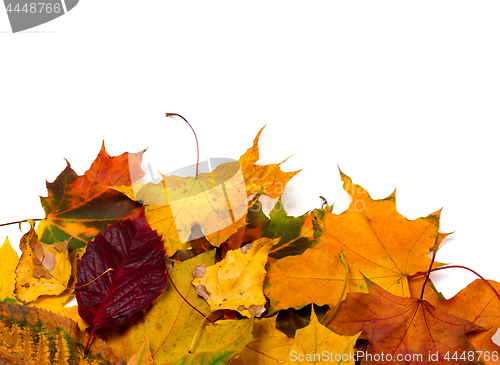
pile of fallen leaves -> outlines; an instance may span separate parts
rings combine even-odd
[[[40,199],[47,216],[37,224],[30,219],[31,229],[20,240],[20,260],[7,239],[0,250],[0,364],[262,364],[373,363],[442,364],[498,364],[499,348],[491,339],[500,326],[498,282],[477,280],[447,301],[429,280],[428,272],[446,266],[433,260],[446,234],[439,232],[440,211],[410,221],[396,211],[395,195],[373,201],[367,191],[340,172],[344,187],[353,199],[347,211],[336,215],[327,203],[299,217],[287,216],[280,198],[269,215],[263,214],[260,196],[279,198],[295,172],[283,172],[279,164],[257,165],[259,132],[252,145],[236,162],[224,162],[211,172],[189,177],[163,176],[162,182],[142,184],[141,152],[110,157],[103,147],[87,172],[80,177],[68,165],[52,183],[47,183],[48,196]],[[75,296],[79,306],[65,307]]]

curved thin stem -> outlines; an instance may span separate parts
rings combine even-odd
[[[498,298],[500,301],[500,295],[494,287],[485,279],[479,274],[473,270],[469,268],[463,266],[457,265],[450,265],[448,266],[447,266],[435,268],[425,272],[419,272],[413,275],[408,276],[407,278],[409,279],[423,275],[429,274],[430,272],[451,268],[458,268],[465,269],[473,273],[479,277],[481,279],[491,288]]]
[[[192,130],[195,137],[197,149],[197,156],[196,173],[195,177],[197,178],[198,176],[199,158],[199,146],[197,136],[194,129],[193,128],[190,124],[182,115],[175,113],[166,113],[166,117],[177,116],[183,119],[189,126]]]
[[[24,220],[13,222],[8,223],[0,224],[0,226],[5,226],[15,224],[19,224],[24,222],[28,222],[28,220],[26,219]],[[45,218],[40,218],[42,219],[31,219],[34,221],[40,221],[44,219]]]
[[[214,322],[208,318],[209,317],[205,315],[190,303],[189,302],[179,291],[174,283],[172,278],[167,268],[167,275],[170,281],[174,288],[182,299],[190,306],[205,318],[210,322],[213,324]]]

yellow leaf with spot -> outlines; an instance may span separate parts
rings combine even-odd
[[[71,264],[69,258],[68,245],[68,241],[58,242],[52,245],[48,245],[38,240],[38,237],[34,229],[34,221],[28,220],[31,226],[30,231],[23,236],[20,243],[20,247],[22,254],[16,269],[16,286],[15,293],[17,299],[26,304],[35,300],[42,295],[59,295],[66,289],[71,275]]]
[[[235,310],[245,316],[250,317],[254,307],[257,307],[257,317],[265,311],[264,307],[266,300],[263,293],[263,282],[266,274],[265,265],[267,261],[267,256],[272,246],[279,242],[279,239],[261,238],[244,246],[240,249],[229,251],[224,259],[216,264],[208,267],[206,265],[197,267],[193,275],[195,279],[191,282],[196,288],[198,294],[206,299],[212,310],[227,309]]]
[[[15,286],[15,276],[14,271],[19,261],[17,254],[10,244],[10,242],[7,237],[0,249],[0,301],[6,300],[15,302],[14,294]]]

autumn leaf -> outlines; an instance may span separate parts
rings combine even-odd
[[[96,331],[104,327],[117,326],[152,303],[159,296],[166,285],[166,271],[164,247],[159,236],[149,226],[144,216],[142,215],[133,220],[120,221],[113,226],[109,226],[103,234],[98,234],[96,238],[88,244],[86,251],[82,258],[78,263],[77,277],[79,287],[76,291],[79,315],[90,325],[90,340]],[[110,268],[114,269],[93,282],[91,282]]]
[[[205,321],[204,317],[192,309],[179,295],[173,288],[169,288],[160,295],[146,311],[131,319],[119,327],[108,328],[99,335],[113,350],[117,354],[127,360],[140,349],[136,338],[148,337],[154,361],[158,364],[164,364],[175,361],[188,354],[191,344],[200,326],[201,322]],[[210,309],[206,301],[197,295],[194,288],[191,284],[192,274],[196,267],[205,264],[211,266],[214,262],[215,250],[198,255],[193,258],[180,263],[175,263],[170,274],[175,285],[181,294],[194,306],[206,316],[210,315]]]
[[[318,245],[297,256],[289,256],[268,264],[264,285],[265,294],[270,300],[269,312],[272,313],[289,308],[299,309],[311,303],[322,305],[336,306],[341,299],[346,280],[344,267],[337,254],[333,254],[330,246],[320,241]],[[365,290],[364,285],[359,285],[358,290]]]
[[[351,336],[362,330],[369,342],[367,353],[360,364],[373,364],[377,362],[406,361],[410,364],[458,364],[464,361],[443,360],[443,357],[450,353],[467,354],[474,351],[473,346],[466,340],[466,334],[475,331],[483,330],[483,328],[465,319],[460,318],[446,312],[424,300],[395,296],[373,282],[366,278],[368,293],[349,293],[345,301],[341,303],[333,319],[327,326],[339,334]],[[468,364],[483,364],[476,359],[468,362]],[[430,354],[437,357],[434,359],[429,358]]]
[[[119,156],[111,157],[105,150],[103,142],[101,150],[88,171],[83,176],[78,176],[71,168],[69,164],[61,173],[53,183],[47,183],[48,197],[42,197],[41,202],[47,217],[40,222],[37,231],[41,241],[49,244],[73,238],[70,244],[70,250],[83,247],[100,232],[104,231],[108,224],[113,224],[122,219],[138,217],[142,205],[129,199],[122,194],[106,187],[113,186],[129,185],[135,181],[130,180],[132,174],[138,181],[144,174],[140,167],[143,151],[138,153],[125,153]]]
[[[164,176],[160,184],[143,184],[139,182],[131,186],[121,187],[112,187],[132,199],[143,202],[145,206],[146,217],[152,228],[162,235],[168,255],[173,256],[177,250],[188,248],[193,224],[200,226],[206,238],[213,246],[218,247],[240,228],[246,225],[245,219],[248,207],[248,199],[262,189],[262,194],[272,198],[276,198],[283,194],[286,183],[300,171],[286,173],[280,170],[279,164],[260,166],[255,164],[259,158],[258,141],[262,129],[255,139],[252,147],[236,162],[227,162],[220,165],[210,173],[202,173],[195,177]]]
[[[439,309],[451,314],[465,319],[487,329],[486,331],[480,331],[467,333],[466,337],[473,346],[476,351],[482,351],[487,357],[483,356],[482,358],[485,364],[498,364],[498,356],[495,361],[493,354],[500,354],[500,347],[492,341],[492,338],[500,327],[500,300],[490,286],[483,280],[477,279],[459,292],[449,300],[441,302]],[[500,283],[491,280],[487,281],[498,291],[500,290]]]
[[[285,160],[279,164],[259,165],[255,164],[260,159],[258,144],[259,139],[264,127],[258,132],[258,133],[253,142],[253,146],[250,148],[240,157],[239,162],[242,168],[247,188],[247,195],[250,197],[257,193],[262,187],[263,189],[262,194],[273,199],[277,198],[283,194],[286,185],[290,179],[302,170],[291,172],[283,172],[279,166],[287,160]]]
[[[40,241],[34,229],[34,221],[29,220],[30,226],[30,230],[21,238],[20,247],[22,254],[16,269],[16,298],[23,303],[28,303],[33,301],[42,295],[59,295],[66,289],[71,273],[71,264],[69,260],[68,241],[58,242],[52,245],[48,245]]]
[[[15,285],[15,269],[18,264],[19,260],[16,251],[12,247],[8,238],[7,237],[3,244],[0,248],[0,302],[4,301],[11,302],[17,302],[14,295]]]
[[[147,337],[145,337],[145,339],[144,343],[139,349],[137,353],[133,355],[131,359],[128,361],[127,365],[155,365],[152,356],[149,346],[149,341]]]
[[[315,364],[319,363],[344,364],[354,365],[354,346],[359,335],[359,333],[349,336],[340,336],[321,324],[312,308],[311,320],[308,326],[302,329],[297,330],[294,341],[289,353],[289,360],[286,364]]]
[[[95,341],[90,348],[87,356],[84,360],[84,345],[87,340],[88,335],[78,329],[76,323],[69,319],[50,312],[33,307],[10,303],[0,303],[0,363],[4,364],[49,365],[60,364],[83,365],[104,365],[119,364],[124,365],[125,363],[115,356],[106,344],[101,341]]]
[[[276,324],[276,328],[281,332],[293,339],[297,330],[306,327],[310,322],[311,306],[314,306],[314,310],[317,315],[319,320],[322,321],[327,312],[329,311],[330,307],[326,305],[322,306],[318,306],[314,304],[310,304],[298,310],[291,308],[287,308],[289,309],[279,311],[277,315]]]
[[[205,323],[199,335],[194,340],[194,345],[191,350],[192,354],[188,354],[179,359],[174,362],[169,362],[168,365],[183,365],[192,364],[204,365],[211,364],[216,365],[229,364],[245,347],[248,344],[254,340],[252,334],[254,317],[250,319],[236,320],[227,320],[219,321],[215,324]]]
[[[69,318],[77,322],[79,328],[83,331],[90,326],[79,316],[77,305],[67,308],[68,303],[75,297],[74,288],[76,284],[77,262],[83,255],[86,249],[82,248],[70,252],[69,256],[69,260],[71,264],[71,275],[67,285],[68,288],[58,295],[42,295],[32,302],[28,304]]]
[[[273,261],[288,256],[299,255],[312,246],[315,242],[317,232],[319,228],[309,213],[296,217],[288,216],[280,197],[273,208],[269,213],[269,218],[263,213],[261,201],[256,201],[249,210],[247,217],[247,224],[241,233],[235,232],[222,247],[227,247],[233,249],[239,248],[245,244],[262,237],[275,238],[280,238],[279,242],[270,250],[268,261]]]
[[[276,316],[269,318],[256,319],[254,325],[253,336],[256,340],[248,344],[237,358],[231,362],[231,365],[245,365],[249,364],[256,365],[276,365],[284,363],[290,357],[290,350],[294,341],[293,339],[288,337],[276,328]]]
[[[404,217],[396,210],[395,193],[384,199],[374,201],[361,186],[353,184],[351,179],[341,172],[344,189],[351,195],[352,201],[347,211],[339,215],[326,211],[322,222],[324,229],[321,240],[335,254],[342,251],[351,270],[349,274],[348,292],[359,291],[358,285],[363,284],[364,280],[361,272],[371,280],[390,292],[394,294],[406,297],[410,296],[407,279],[408,275],[429,270],[430,262],[428,255],[429,250],[434,246],[438,232],[440,210],[424,218],[409,220]],[[433,268],[444,264],[434,263]]]
[[[383,200],[373,200],[365,190],[358,185],[353,185],[350,178],[341,172],[341,177],[344,182],[344,189],[354,198],[346,211],[337,215],[326,210],[317,210],[311,213],[322,230],[319,243],[298,256],[285,257],[269,264],[265,285],[265,290],[271,301],[270,313],[291,307],[298,309],[310,303],[335,305],[341,295],[345,278],[344,268],[340,261],[331,259],[343,251],[349,270],[347,292],[367,291],[361,272],[389,292],[403,296],[410,296],[407,276],[420,271],[427,271],[430,265],[429,250],[434,246],[438,233],[439,211],[427,217],[410,221],[396,211],[394,194]],[[443,265],[435,262],[433,267]]]
[[[266,300],[263,294],[263,281],[266,274],[264,267],[267,260],[267,255],[272,246],[277,243],[279,239],[272,240],[267,238],[261,238],[237,250],[229,251],[224,259],[211,267],[199,266],[193,274],[195,278],[192,282],[200,296],[204,297],[210,305],[212,311],[223,309],[234,309],[244,316],[250,317],[253,308],[257,306],[257,317],[265,311],[265,304]]]

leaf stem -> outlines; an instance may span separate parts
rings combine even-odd
[[[429,273],[432,272],[444,269],[453,268],[458,268],[465,269],[475,274],[476,275],[486,283],[493,291],[500,301],[500,295],[496,289],[491,285],[492,284],[475,271],[469,268],[463,266],[457,265],[450,265],[448,266],[447,266],[435,268],[425,272],[419,272],[413,275],[408,276],[407,279],[409,279],[423,275],[427,274],[431,274]]]
[[[14,222],[7,223],[1,224],[0,225],[1,226],[5,226],[15,224],[19,224],[24,222],[28,222],[28,219],[23,220]],[[40,219],[31,219],[34,221],[40,221],[44,219],[44,218]]]
[[[209,317],[205,315],[190,303],[189,302],[179,291],[174,283],[167,267],[167,275],[170,281],[174,288],[182,299],[190,306],[196,311],[209,321],[210,323],[214,324],[214,322],[208,318]]]
[[[427,276],[422,287],[422,291],[420,296],[420,300],[422,300],[424,294],[425,286],[426,285],[428,281],[430,276],[430,272],[432,271],[432,266],[435,260],[436,252],[438,250],[434,249],[433,250],[433,254],[429,270],[428,271]]]
[[[192,130],[195,137],[197,149],[197,156],[196,173],[195,177],[197,178],[198,177],[199,159],[199,146],[197,136],[194,129],[191,125],[182,115],[175,113],[166,113],[166,117],[177,116],[183,119],[189,126]]]

